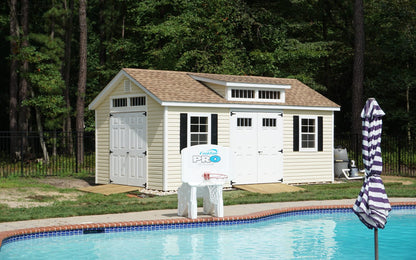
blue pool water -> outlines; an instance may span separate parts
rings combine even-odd
[[[0,259],[180,259],[332,259],[374,259],[374,250],[373,231],[366,228],[350,210],[338,210],[338,212],[324,213],[320,211],[314,211],[310,214],[290,214],[271,217],[267,219],[248,224],[222,225],[186,228],[182,227],[147,231],[113,232],[109,233],[63,236],[28,239],[12,242],[6,242],[0,249]],[[403,209],[393,209],[385,229],[379,231],[379,249],[380,259],[416,259],[416,207]]]

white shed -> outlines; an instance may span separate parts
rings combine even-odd
[[[232,148],[235,154],[235,183],[240,184],[281,182],[288,183],[333,182],[334,112],[340,110],[339,106],[322,95],[295,79],[248,76],[241,76],[125,68],[121,70],[90,104],[88,109],[95,110],[96,134],[96,183],[103,184],[112,183],[145,187],[160,190],[175,190],[181,185],[181,149],[188,146],[200,144],[216,144]]]

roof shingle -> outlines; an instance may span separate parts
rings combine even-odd
[[[222,97],[205,85],[191,77],[191,75],[218,81],[240,83],[268,84],[283,85],[290,85],[291,88],[285,90],[286,99],[284,103],[266,103],[269,105],[274,104],[288,106],[301,106],[328,107],[340,108],[338,105],[296,79],[278,78],[254,76],[242,76],[185,72],[123,68],[124,71],[156,97],[163,102],[210,103],[224,104],[229,103],[253,104],[253,102],[236,101],[229,101]],[[254,102],[256,104],[265,104],[261,102]]]

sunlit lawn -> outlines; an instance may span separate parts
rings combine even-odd
[[[79,193],[78,197],[73,201],[64,200],[55,202],[49,206],[42,206],[27,208],[12,208],[4,204],[0,200],[0,222],[4,222],[33,219],[100,214],[129,212],[162,209],[173,209],[177,208],[177,195],[159,196],[150,196],[146,195],[142,198],[134,195],[143,195],[138,192],[132,192],[128,194],[116,194],[107,196],[99,194],[88,193],[84,193],[72,188],[70,189],[57,188],[51,185],[41,183],[35,178],[8,178],[4,179],[0,179],[0,189],[7,190],[17,189],[24,192],[28,188],[36,187],[40,189],[51,191],[57,191],[61,193]],[[293,201],[314,200],[322,200],[351,199],[356,198],[362,185],[362,181],[352,181],[341,183],[299,185],[305,190],[301,191],[271,194],[261,194],[238,190],[225,191],[223,194],[224,198],[224,205]],[[405,184],[398,179],[390,180],[385,182],[386,191],[389,197],[416,197],[416,178],[404,178]],[[52,198],[39,197],[38,199],[49,200]],[[35,195],[33,199],[37,199]]]

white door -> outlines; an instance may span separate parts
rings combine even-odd
[[[263,183],[277,182],[282,180],[283,174],[283,128],[282,130],[283,122],[281,113],[265,113],[243,112],[233,112],[231,118],[231,134],[230,139],[231,147],[235,154],[236,161],[234,165],[236,177],[234,181],[238,184]]]
[[[147,179],[147,162],[146,157],[147,153],[146,130],[147,129],[145,112],[136,112],[134,113],[119,113],[113,114],[110,118],[110,179],[112,183],[119,184],[137,186],[144,186]]]

